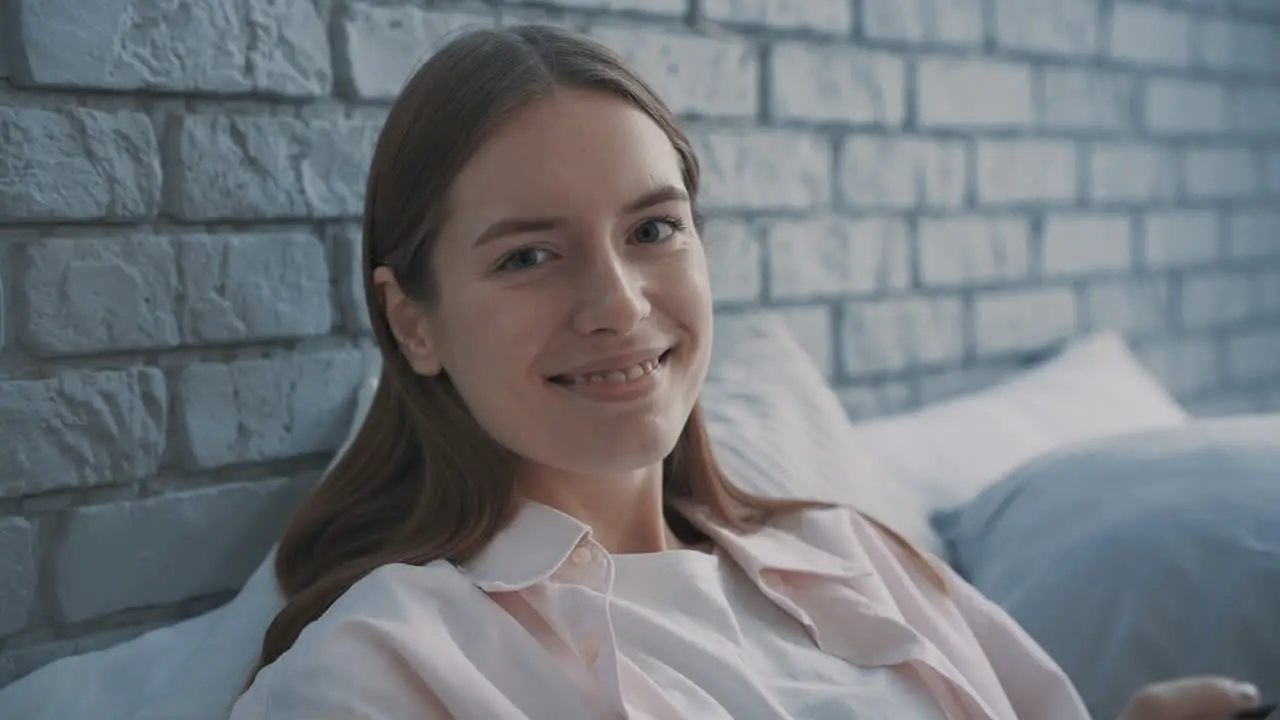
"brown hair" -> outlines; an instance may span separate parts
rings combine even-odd
[[[516,458],[492,439],[470,414],[445,372],[428,378],[414,373],[400,352],[370,278],[375,267],[388,266],[408,296],[430,304],[438,293],[430,261],[433,243],[445,219],[447,195],[455,177],[491,131],[518,110],[562,87],[599,91],[631,101],[663,129],[681,158],[686,191],[696,201],[700,166],[688,140],[656,93],[612,52],[592,41],[552,27],[523,26],[506,29],[472,31],[448,43],[415,73],[391,109],[373,154],[365,201],[362,272],[373,331],[383,356],[381,378],[367,417],[344,455],[291,519],[278,549],[275,570],[286,603],[265,634],[258,669],[272,662],[290,648],[302,631],[356,582],[381,565],[395,563],[424,564],[441,558],[460,563],[479,552],[508,522],[516,506],[513,478]],[[666,496],[693,499],[733,526],[748,529],[781,512],[818,505],[810,502],[762,498],[731,486],[716,463],[699,408],[695,407],[663,469]],[[673,529],[687,538],[692,527],[672,514]]]

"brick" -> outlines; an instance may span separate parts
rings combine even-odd
[[[949,218],[924,218],[920,220],[918,246],[920,282],[927,287],[941,286],[946,287],[1012,282],[1026,279],[1030,272],[1030,231],[1028,221],[1020,218],[953,217]]]
[[[1210,264],[1217,260],[1220,243],[1217,218],[1214,213],[1205,211],[1167,211],[1146,215],[1143,221],[1142,242],[1142,252],[1147,268],[1177,267]]]
[[[1249,210],[1236,213],[1229,217],[1228,244],[1228,254],[1232,257],[1249,260],[1266,257],[1280,258],[1280,210]]]
[[[1035,120],[1030,68],[1024,65],[984,59],[929,58],[918,61],[916,97],[918,123],[925,127],[969,129],[974,128],[1017,128],[1031,125]]]
[[[1079,324],[1075,299],[1070,289],[1054,287],[989,292],[974,299],[974,319],[975,347],[979,355],[993,355],[1040,350],[1076,334]]]
[[[759,51],[750,43],[737,39],[716,39],[689,34],[611,27],[592,30],[592,36],[617,52],[648,81],[652,82],[665,101],[676,113],[710,117],[755,118],[759,107],[760,66]]]
[[[328,233],[334,264],[333,272],[337,277],[338,306],[343,318],[344,325],[349,331],[359,334],[368,334],[372,329],[364,287],[362,227],[357,224],[341,224],[330,228]]]
[[[12,634],[24,628],[34,606],[37,572],[34,554],[36,539],[34,528],[25,518],[0,518],[0,557],[6,559],[0,565],[0,637]]]
[[[978,140],[976,160],[976,198],[980,204],[997,204],[1074,201],[1077,196],[1077,152],[1074,143],[1062,141],[1022,139]]]
[[[994,4],[994,33],[996,44],[1003,49],[1069,56],[1086,57],[1097,54],[1099,46],[1099,6],[1095,0],[996,0]]]
[[[1280,150],[1272,151],[1264,157],[1266,186],[1272,194],[1280,194]]]
[[[795,338],[800,347],[805,350],[817,365],[825,378],[832,379],[835,374],[835,346],[833,338],[834,323],[831,308],[824,306],[794,306],[779,308],[771,308],[770,312],[778,315]]]
[[[837,393],[848,417],[855,422],[903,412],[916,406],[915,393],[910,383],[902,381],[878,381],[867,385],[848,385],[837,388]]]
[[[28,244],[23,255],[25,270],[20,292],[28,311],[18,334],[23,344],[39,357],[176,347],[180,343],[199,343],[303,337],[328,332],[331,326],[330,279],[323,246],[314,238],[303,233],[280,232],[233,235],[194,235],[182,237],[132,235],[96,238],[53,238]]]
[[[691,139],[699,155],[703,176],[703,190],[699,199],[706,210],[807,210],[831,205],[831,149],[828,142],[818,135],[782,130],[718,129],[691,133]]]
[[[1144,114],[1147,126],[1154,132],[1164,134],[1203,134],[1224,133],[1228,128],[1228,103],[1225,87],[1211,82],[1174,78],[1155,78],[1148,80],[1143,94]]]
[[[908,288],[910,281],[909,243],[905,221],[867,218],[858,220],[820,219],[775,222],[766,230],[771,294],[774,298],[803,299],[832,295],[867,294]]]
[[[182,328],[187,343],[199,343],[296,338],[328,333],[333,323],[330,295],[330,276],[324,245],[316,237],[300,232],[275,232],[224,236],[196,235],[180,238],[178,248],[178,262],[183,271]]]
[[[1222,417],[1255,413],[1265,409],[1261,406],[1268,400],[1261,396],[1256,388],[1248,389],[1236,389],[1218,390],[1205,395],[1188,398],[1183,404],[1187,411],[1195,418]]]
[[[1273,135],[1280,134],[1280,88],[1266,85],[1235,87],[1230,97],[1230,120],[1234,130],[1243,133],[1262,135]]]
[[[931,44],[966,47],[980,46],[985,40],[982,0],[898,0],[894,2],[869,2],[862,5],[863,34],[870,39],[904,41],[916,44]]]
[[[901,125],[905,117],[906,86],[904,61],[888,53],[870,52],[851,48],[783,43],[773,47],[769,70],[771,76],[769,102],[770,111],[775,119],[838,122],[896,127]]]
[[[56,356],[101,352],[172,348],[181,342],[178,299],[180,282],[174,247],[167,236],[125,235],[112,237],[49,238],[28,243],[21,253],[24,269],[18,291],[27,312],[17,331],[20,341],[37,356]],[[204,266],[190,266],[190,276],[204,275]]]
[[[1202,17],[1194,23],[1196,65],[1203,68],[1229,72],[1257,72],[1266,73],[1272,71],[1275,57],[1273,48],[1280,47],[1280,30],[1262,23],[1215,17]]]
[[[1128,271],[1134,266],[1132,224],[1128,216],[1110,215],[1067,215],[1055,214],[1045,218],[1042,254],[1045,275],[1056,276]]]
[[[365,175],[379,127],[369,120],[307,119],[218,115],[188,115],[172,119],[167,133],[166,174],[169,179],[165,200],[165,211],[184,220],[354,217],[362,213]]]
[[[911,297],[886,300],[844,303],[840,333],[841,355],[844,374],[850,377],[904,372],[931,367],[941,367],[959,362],[965,354],[963,303],[956,297]]]
[[[1063,67],[1042,69],[1041,95],[1037,107],[1037,119],[1042,128],[1064,130],[1120,131],[1135,126],[1137,84],[1133,77],[1096,69]]]
[[[847,36],[852,31],[854,19],[852,2],[832,2],[816,3],[805,0],[701,0],[701,15],[710,21],[792,30],[811,30]]]
[[[566,9],[617,11],[672,16],[685,16],[688,11],[688,0],[555,0],[555,4]],[[512,0],[519,4],[545,4],[547,0]]]
[[[1219,386],[1218,357],[1218,342],[1210,336],[1189,336],[1181,338],[1165,338],[1134,344],[1135,354],[1163,385],[1180,398],[1205,393]]]
[[[1178,158],[1172,151],[1162,147],[1134,142],[1094,143],[1087,151],[1089,199],[1096,203],[1122,203],[1168,201],[1178,197]]]
[[[423,62],[455,35],[469,29],[494,25],[493,15],[453,12],[431,12],[409,6],[384,6],[355,2],[345,6],[336,27],[334,53],[335,74],[338,87],[345,96],[358,99],[388,101],[398,96],[408,78]]]
[[[1268,261],[1250,273],[1249,281],[1254,306],[1260,316],[1280,316],[1280,266],[1274,262]]]
[[[1210,270],[1205,272],[1189,273],[1183,277],[1179,300],[1180,319],[1185,327],[1194,328],[1210,327],[1234,323],[1248,319],[1254,312],[1254,289],[1247,281],[1247,275],[1219,270]]]
[[[1086,320],[1085,330],[1092,331],[1112,329],[1131,335],[1149,335],[1165,332],[1174,325],[1173,292],[1168,282],[1159,278],[1141,277],[1089,281],[1083,288],[1084,313]]]
[[[363,355],[357,350],[345,349],[232,361],[228,363],[196,363],[181,369],[176,382],[176,408],[186,464],[189,469],[216,467],[241,462],[260,462],[336,450],[347,430],[352,399],[366,376]]]
[[[957,208],[964,204],[967,192],[965,147],[961,142],[917,137],[855,135],[845,139],[839,150],[837,176],[841,200],[847,207],[904,209],[919,208]]]
[[[1251,13],[1257,16],[1275,18],[1280,17],[1280,7],[1272,0],[1234,0],[1234,5],[1237,10],[1246,13]]]
[[[170,0],[149,0],[86,4],[72,0],[18,0],[20,23],[13,52],[15,77],[22,84],[119,90],[232,93],[270,93],[288,96],[310,97],[328,94],[331,84],[331,63],[326,29],[310,0],[276,0],[272,2],[246,2],[242,0],[208,0],[176,4]]]
[[[0,166],[6,170],[0,177],[0,216],[8,220],[119,220],[142,219],[154,215],[159,204],[161,184],[160,157],[153,129],[147,116],[133,111],[107,112],[78,108],[47,110],[0,106]]]
[[[167,394],[163,375],[156,368],[132,368],[124,370],[68,371],[49,379],[0,381],[0,466],[6,469],[0,477],[0,498],[32,495],[50,491],[131,482],[154,474],[164,450],[167,415]]]
[[[1114,5],[1108,46],[1110,57],[1146,65],[1185,67],[1191,65],[1193,42],[1191,17],[1184,11],[1148,3],[1128,2],[1118,2]]]
[[[1225,342],[1225,369],[1229,380],[1235,382],[1245,382],[1262,379],[1280,379],[1280,363],[1276,363],[1280,355],[1280,329],[1273,327],[1237,331],[1228,335]]]
[[[132,501],[77,508],[69,513],[52,558],[52,592],[62,621],[79,622],[128,609],[164,605],[239,588],[252,573],[277,538],[290,514],[316,479],[310,477],[232,484]]]
[[[741,302],[758,300],[762,292],[762,247],[752,228],[745,222],[730,220],[714,220],[708,222],[702,234],[707,257],[713,299],[717,302]]]
[[[1255,154],[1246,147],[1207,147],[1203,148],[1189,148],[1183,154],[1183,192],[1188,198],[1209,199],[1247,198],[1259,195],[1262,185]]]

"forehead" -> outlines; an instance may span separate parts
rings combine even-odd
[[[557,90],[554,94],[519,111],[489,136],[456,179],[451,195],[452,215],[463,223],[470,214],[513,213],[539,215],[597,210],[608,204],[614,209],[659,185],[682,185],[680,162],[673,145],[661,128],[638,107],[620,98],[603,93],[577,90]]]

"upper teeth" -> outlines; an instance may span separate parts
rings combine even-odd
[[[625,368],[581,375],[572,375],[566,377],[572,383],[619,382],[617,383],[632,381],[655,371],[661,365],[660,357],[645,360]]]

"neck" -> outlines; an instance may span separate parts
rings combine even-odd
[[[634,554],[649,553],[684,548],[665,520],[663,497],[661,463],[651,467],[618,476],[602,477],[574,476],[544,468],[529,468],[521,476],[519,487],[525,497],[570,515],[591,527],[594,539],[612,554]]]

